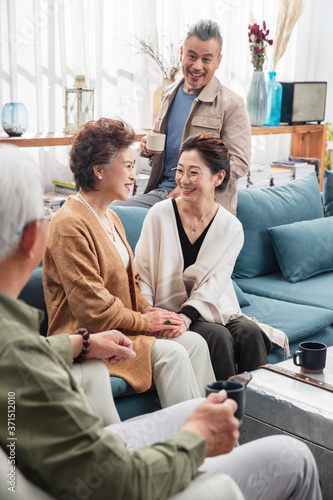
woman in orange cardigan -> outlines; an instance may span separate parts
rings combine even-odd
[[[108,366],[111,375],[122,377],[138,392],[146,391],[154,380],[162,406],[168,406],[183,400],[203,396],[206,383],[215,380],[206,343],[200,336],[192,332],[181,335],[183,321],[176,313],[153,307],[141,296],[138,277],[135,273],[132,252],[126,240],[125,232],[117,215],[107,207],[115,199],[127,199],[132,183],[135,179],[133,155],[130,145],[135,141],[135,134],[132,128],[123,121],[103,118],[95,122],[89,122],[75,135],[70,153],[70,167],[74,175],[78,194],[69,198],[50,223],[50,233],[43,263],[45,296],[49,320],[49,335],[67,332],[72,333],[82,327],[94,332],[112,329],[117,329],[130,336],[137,356],[133,359]]]

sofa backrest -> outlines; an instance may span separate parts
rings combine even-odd
[[[31,306],[41,310],[44,312],[45,316],[40,326],[40,333],[44,336],[46,336],[48,327],[48,323],[46,306],[44,294],[43,283],[42,267],[38,266],[33,272],[28,282],[21,292],[19,298]]]
[[[323,206],[316,173],[312,174],[279,187],[271,187],[262,189],[238,190],[237,217],[242,222],[244,233],[244,245],[237,259],[234,270],[234,276],[240,278],[250,278],[267,274],[279,272],[279,266],[268,233],[268,228],[290,223],[319,218],[324,216]]]
[[[121,221],[126,233],[127,240],[134,254],[136,245],[141,233],[143,222],[148,212],[148,209],[141,207],[121,206],[117,206],[111,205],[108,207],[117,214]]]

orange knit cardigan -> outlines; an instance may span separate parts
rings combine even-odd
[[[81,327],[97,332],[113,329],[117,329],[128,335],[133,342],[136,357],[132,360],[122,361],[114,365],[107,364],[110,375],[122,377],[139,393],[148,389],[152,383],[151,350],[155,337],[140,335],[148,329],[148,318],[139,312],[150,303],[141,296],[138,277],[134,273],[133,253],[126,239],[125,232],[117,215],[110,211],[116,228],[130,255],[130,267],[127,271],[116,248],[94,215],[77,199],[69,198],[50,223],[50,232],[43,262],[43,274],[44,290],[49,322],[48,336],[63,333],[74,333]]]

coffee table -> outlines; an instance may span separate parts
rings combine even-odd
[[[261,368],[252,372],[253,378],[248,385],[246,391],[246,413],[241,429],[240,444],[265,436],[276,434],[290,435],[299,439],[306,443],[312,451],[317,463],[322,490],[324,500],[333,500],[333,393],[328,391]],[[333,384],[333,347],[329,347],[327,354],[326,367],[323,374],[308,375],[313,378]],[[292,358],[274,365],[301,374],[300,368],[294,365]]]

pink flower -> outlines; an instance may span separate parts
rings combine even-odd
[[[274,40],[269,40],[268,36],[270,32],[267,28],[266,22],[264,20],[262,30],[257,23],[251,24],[248,25],[248,33],[251,55],[252,61],[255,71],[262,71],[265,59],[266,53],[265,51],[266,45],[272,45]]]

